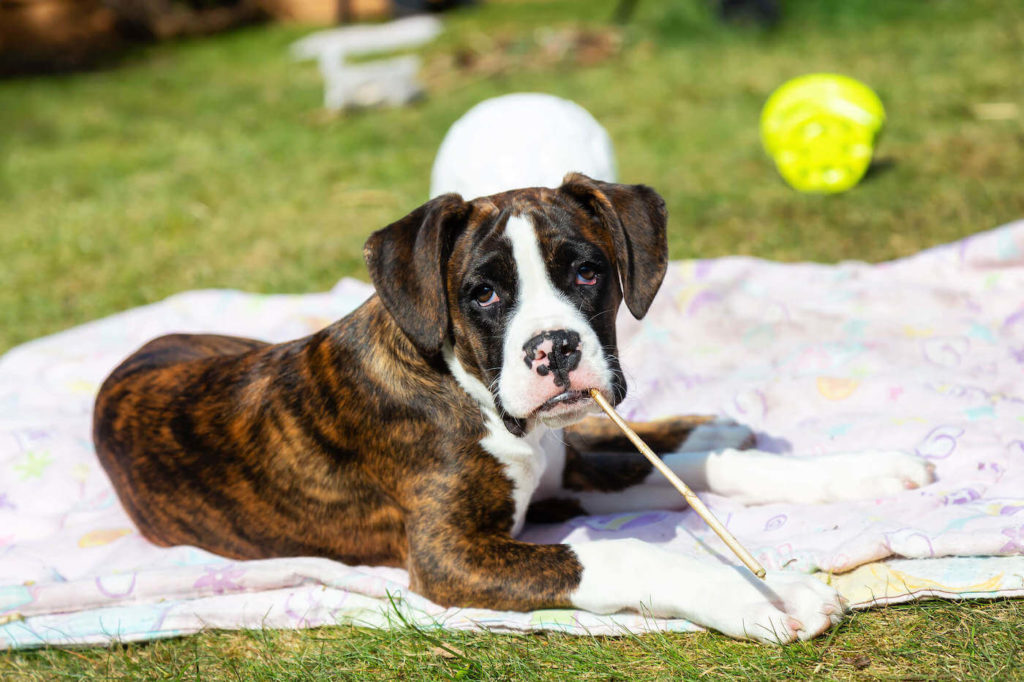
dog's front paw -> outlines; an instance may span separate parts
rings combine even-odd
[[[810,575],[781,571],[770,571],[763,582],[749,576],[743,576],[743,584],[738,584],[723,595],[712,617],[704,624],[732,637],[774,644],[784,644],[799,640],[808,640],[824,632],[841,621],[846,610],[844,599],[831,587]]]
[[[904,491],[922,487],[934,481],[934,466],[922,458],[899,451],[870,451],[866,452],[820,456],[809,462],[816,468],[821,487],[821,501],[826,502],[889,497]]]

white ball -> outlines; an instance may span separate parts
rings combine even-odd
[[[457,192],[467,200],[511,189],[534,186],[558,187],[566,173],[576,171],[599,180],[614,182],[616,178],[614,151],[608,134],[589,112],[573,102],[549,95],[536,93],[517,93],[485,100],[472,108],[452,125],[439,148],[433,167],[430,194],[431,198],[447,192]]]

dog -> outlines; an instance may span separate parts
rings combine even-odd
[[[810,575],[771,570],[763,583],[740,567],[703,563],[633,539],[538,546],[515,539],[526,520],[563,520],[575,515],[685,506],[678,494],[642,459],[597,411],[588,391],[594,388],[616,405],[628,391],[617,353],[615,317],[622,302],[637,319],[647,312],[667,270],[665,202],[651,187],[600,182],[572,173],[557,187],[521,189],[465,201],[457,194],[441,195],[369,237],[364,254],[376,293],[354,312],[309,337],[276,345],[226,336],[177,334],[153,339],[124,361],[103,383],[95,404],[93,442],[125,508],[143,535],[159,546],[193,545],[236,560],[315,555],[349,563],[407,568],[411,589],[441,605],[523,611],[546,608],[578,608],[604,614],[630,609],[689,620],[737,638],[781,643],[816,636],[843,618],[844,605],[836,591]],[[793,459],[752,450],[752,433],[735,423],[702,416],[632,424],[675,472],[692,485],[749,503],[816,502],[883,495],[926,484],[932,474],[923,460],[894,451]]]

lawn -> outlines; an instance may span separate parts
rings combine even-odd
[[[321,85],[315,65],[290,62],[286,46],[309,30],[292,26],[257,27],[210,39],[139,48],[111,68],[93,73],[0,81],[0,353],[17,343],[188,289],[223,286],[265,292],[321,292],[346,275],[366,278],[360,248],[369,232],[400,217],[426,199],[432,158],[448,124],[482,98],[513,91],[544,91],[575,99],[606,125],[617,147],[621,179],[654,185],[668,200],[672,258],[709,257],[739,253],[780,260],[889,260],[1024,216],[1024,7],[1016,0],[785,1],[787,20],[774,31],[719,26],[700,0],[642,1],[627,27],[611,25],[615,0],[495,0],[445,16],[446,33],[422,52],[428,96],[409,109],[330,116],[319,108]],[[391,675],[410,677],[559,677],[569,670],[590,677],[692,677],[704,672],[752,677],[1018,677],[1024,675],[1024,604],[1010,601],[966,606],[942,603],[901,606],[857,615],[828,637],[784,649],[751,646],[711,635],[584,640],[555,635],[522,637],[338,628],[296,633],[220,633],[108,650],[50,650],[0,655],[0,677],[108,676],[266,678]],[[839,71],[871,83],[885,103],[890,118],[872,172],[853,192],[833,197],[802,196],[782,184],[758,143],[757,117],[766,96],[788,77],[814,71]]]
[[[404,629],[384,631],[344,627],[299,631],[212,632],[183,639],[99,649],[53,649],[0,656],[0,677],[7,679],[115,678],[255,681],[259,680],[422,679],[662,680],[730,677],[748,680],[809,678],[930,680],[939,679],[1020,679],[1024,672],[1024,647],[1020,633],[1024,620],[1024,601],[1004,601],[966,606],[938,602],[904,605],[856,615],[816,641],[779,647],[736,642],[715,634],[668,635],[651,634],[638,637],[586,638],[552,634],[523,636],[420,631]]]

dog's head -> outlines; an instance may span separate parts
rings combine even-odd
[[[435,357],[442,352],[463,386],[481,401],[493,401],[510,432],[521,436],[535,418],[553,427],[573,422],[595,407],[588,394],[595,387],[615,405],[626,395],[626,385],[617,357],[615,315],[622,300],[637,319],[646,314],[667,268],[666,213],[663,198],[646,186],[603,183],[578,174],[569,174],[558,189],[535,188],[515,190],[466,202],[454,194],[442,195],[368,238],[364,254],[378,295],[403,332],[424,356]]]

